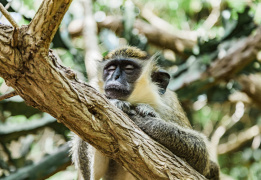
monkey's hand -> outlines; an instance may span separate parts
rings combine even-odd
[[[115,106],[120,109],[125,113],[129,115],[130,113],[131,115],[131,111],[132,113],[134,112],[132,111],[131,110],[131,105],[130,103],[126,101],[122,101],[117,99],[110,99],[110,102]]]
[[[143,131],[145,127],[146,128],[148,122],[152,119],[156,118],[160,118],[159,114],[149,105],[147,104],[143,104],[141,103],[134,106],[131,106],[130,114],[129,112],[128,115],[135,123],[139,127],[140,127]]]
[[[135,106],[134,110],[135,110],[137,114],[143,117],[148,117],[146,116],[153,117],[159,117],[159,116],[156,112],[150,105],[146,104],[139,103],[141,104],[137,104],[137,106]]]
[[[119,99],[110,99],[110,102],[118,108],[122,110],[122,111],[130,116],[138,115],[142,117],[159,117],[159,116],[156,112],[151,106],[147,104],[142,104],[142,103],[135,105],[137,106],[132,106],[129,102],[125,101],[117,100]]]

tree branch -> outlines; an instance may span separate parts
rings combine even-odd
[[[169,88],[174,91],[176,91],[182,88],[182,94],[179,94],[181,98],[193,96],[212,87],[221,80],[228,80],[234,76],[238,72],[241,70],[251,62],[256,59],[257,54],[261,48],[261,26],[257,28],[255,33],[244,40],[238,43],[234,46],[230,48],[225,56],[217,59],[212,63],[208,69],[196,78],[186,77],[186,75],[183,77],[184,81],[178,86],[170,86]]]
[[[160,29],[143,21],[139,19],[137,19],[134,24],[134,28],[136,28],[139,32],[140,33],[145,35],[148,40],[148,42],[160,47],[160,48],[164,48],[172,50],[180,56],[184,57],[184,58],[188,56],[185,54],[184,50],[190,50],[195,46],[196,42],[193,38],[176,35],[175,32],[168,32],[170,31]],[[98,22],[98,25],[99,29],[106,28],[107,28],[113,31],[117,34],[120,35],[123,30],[123,26],[121,17],[112,16],[108,16],[104,21],[100,22]],[[77,20],[77,24],[71,25],[70,24],[71,28],[69,27],[69,31],[72,35],[76,35],[81,34],[81,33],[83,29],[83,22]],[[74,27],[76,26],[79,28],[72,28],[73,26]]]
[[[23,180],[34,179],[43,180],[64,169],[71,164],[71,163],[68,152],[69,150],[69,146],[67,145],[62,145],[64,146],[60,147],[56,153],[49,155],[43,158],[40,162],[21,168],[16,172],[8,176],[9,177],[4,178],[4,180],[18,180],[16,179]]]
[[[83,0],[82,2],[84,6],[84,15],[85,13],[84,19],[84,23],[83,32],[85,44],[85,64],[89,82],[97,76],[97,61],[101,59],[102,57],[101,53],[99,51],[97,35],[97,25],[92,14],[92,0]]]
[[[112,105],[103,95],[99,94],[96,90],[85,83],[79,81],[73,71],[60,65],[51,51],[48,53],[48,47],[47,45],[52,38],[46,35],[53,36],[62,17],[68,7],[69,2],[56,0],[52,1],[44,1],[30,25],[19,29],[17,41],[18,47],[12,47],[9,42],[13,42],[13,29],[9,26],[0,25],[0,75],[25,101],[28,104],[50,114],[69,128],[94,147],[121,164],[139,179],[206,179],[193,169],[185,162],[158,143],[154,141],[142,131],[121,111]],[[49,16],[56,19],[54,26],[54,21],[46,17]],[[45,22],[44,17],[52,22]],[[50,27],[47,31],[47,23]],[[44,46],[39,46],[39,44],[44,44]],[[43,27],[39,26],[40,23]]]
[[[29,25],[28,28],[27,33],[31,34],[31,37],[34,37],[33,41],[37,44],[35,45],[42,46],[47,50],[62,20],[64,15],[68,8],[72,0],[44,0],[33,19]]]
[[[162,30],[147,23],[139,19],[135,21],[134,28],[137,28],[141,34],[144,34],[147,38],[149,42],[161,48],[170,49],[180,56],[186,58],[189,56],[183,51],[187,50],[191,50],[194,46],[196,43],[196,41],[192,41],[187,39],[185,39],[182,37],[177,36],[174,32],[170,32],[166,30]]]
[[[220,14],[221,8],[221,2],[222,4],[221,0],[214,0],[210,2],[212,7],[212,10],[210,14],[206,20],[205,20],[203,24],[203,28],[206,28],[204,29],[209,30],[217,23],[221,13]]]
[[[235,135],[236,138],[226,143],[218,145],[218,154],[225,154],[229,153],[234,152],[239,149],[248,142],[252,140],[255,137],[261,133],[261,126],[259,125],[255,125],[248,129],[239,133],[240,134]]]
[[[8,12],[2,4],[1,2],[0,5],[0,10],[2,13],[6,18],[13,26],[15,28],[19,28],[19,26]]]
[[[29,134],[34,134],[39,130],[43,128],[48,126],[49,127],[57,129],[65,129],[67,128],[62,125],[57,123],[56,119],[47,116],[47,117],[44,118],[40,120],[35,120],[28,122],[25,123],[18,126],[16,124],[14,125],[1,125],[0,130],[0,134],[1,138],[0,142],[7,143],[5,142],[10,142],[11,140],[15,140],[22,136]]]
[[[14,96],[19,95],[14,91],[12,91],[8,93],[0,96],[0,101],[2,101],[2,100],[10,98]]]
[[[241,85],[242,91],[246,93],[259,108],[261,108],[261,99],[260,95],[261,89],[261,83],[260,85],[261,79],[261,74],[253,74],[249,75],[241,75],[238,79],[239,84]]]
[[[247,38],[242,42],[239,42],[236,46],[232,48],[228,51],[226,56],[222,58],[220,58],[213,62],[208,70],[204,73],[203,77],[210,77],[218,80],[223,78],[226,79],[233,76],[233,75],[241,70],[247,65],[255,59],[261,47],[261,25],[257,30],[255,34]]]
[[[191,41],[190,42],[186,48],[188,49],[192,49],[195,44],[196,46],[197,40],[197,34],[195,31],[191,31],[181,30],[174,29],[174,27],[166,21],[162,19],[157,16],[149,9],[140,5],[139,4],[139,8],[141,9],[141,16],[147,20],[151,25],[165,32],[170,32],[179,39],[185,42],[187,41]],[[136,5],[139,2],[135,2]]]

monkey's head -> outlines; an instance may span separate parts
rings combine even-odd
[[[101,72],[99,79],[100,79],[99,83],[100,89],[108,98],[113,99],[126,100],[132,103],[148,103],[146,99],[157,98],[155,97],[164,94],[168,85],[170,77],[168,73],[162,70],[156,65],[155,58],[150,58],[147,53],[137,48],[133,47],[126,47],[118,49],[111,52],[106,55],[101,63],[99,72]]]

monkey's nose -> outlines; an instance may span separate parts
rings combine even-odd
[[[116,75],[115,78],[115,80],[119,79],[120,75]]]
[[[117,68],[114,73],[113,76],[113,80],[116,80],[120,78],[121,73],[119,68]]]

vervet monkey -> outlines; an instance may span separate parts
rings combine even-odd
[[[219,180],[219,168],[217,164],[210,159],[205,136],[193,130],[174,92],[167,89],[168,84],[170,79],[170,75],[156,64],[156,58],[148,56],[146,52],[140,50],[134,47],[124,47],[115,50],[107,54],[99,64],[98,69],[98,76],[97,89],[100,93],[105,94],[108,99],[116,106],[128,115],[138,126],[141,129],[152,138],[167,148],[176,155],[188,162],[192,167],[207,178],[215,180]],[[82,140],[77,136],[74,137],[72,150],[73,160],[78,168],[83,179],[87,180],[91,179],[98,180],[101,178],[104,180],[126,180],[135,179],[130,173],[124,170],[122,166],[113,160],[105,156],[90,145]]]

